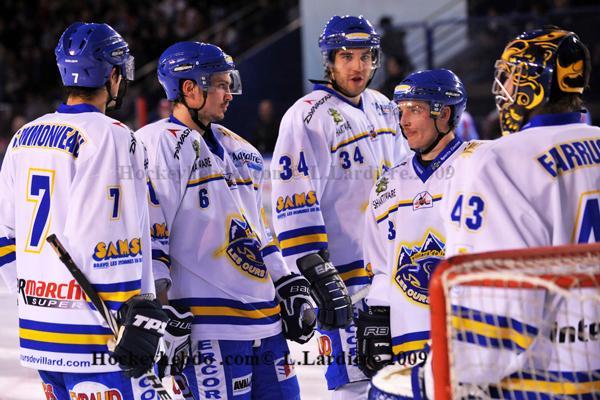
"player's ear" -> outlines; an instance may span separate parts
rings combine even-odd
[[[121,76],[120,71],[120,67],[118,66],[114,66],[111,71],[110,78],[111,82],[119,83],[119,77]]]
[[[446,123],[449,123],[452,111],[450,107],[448,106],[444,106],[442,109],[438,118],[441,122],[442,121]]]
[[[196,83],[190,79],[186,79],[182,84],[181,89],[183,96],[192,96]]]

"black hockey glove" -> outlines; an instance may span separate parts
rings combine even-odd
[[[277,298],[280,302],[281,312],[283,323],[284,336],[288,339],[295,341],[302,344],[307,342],[314,334],[314,330],[316,323],[316,316],[314,308],[311,302],[310,291],[310,283],[303,277],[294,273],[281,278],[275,283],[275,287],[277,294]]]
[[[346,287],[332,263],[329,262],[329,254],[326,250],[322,250],[317,253],[310,254],[302,257],[297,260],[297,265],[300,271],[310,283],[311,287],[311,293],[317,304],[318,308],[317,315],[320,329],[329,330],[348,327],[352,321],[353,315],[352,302]]]
[[[382,306],[374,306],[365,311],[360,310],[358,318],[356,322],[357,329],[356,333],[357,337],[357,363],[362,372],[369,378],[375,375],[376,372],[392,362],[392,352],[390,328],[390,308]]]
[[[164,334],[169,318],[161,308],[158,302],[149,300],[141,296],[135,296],[122,305],[117,314],[117,321],[120,328],[116,342],[108,345],[114,357],[118,360],[119,366],[127,376],[138,378],[148,371],[153,365],[161,346],[161,340]]]
[[[161,379],[166,376],[179,375],[183,370],[191,353],[191,342],[190,337],[192,324],[194,316],[189,309],[177,308],[167,305],[161,307],[169,318],[169,320],[164,337],[165,351],[158,362],[158,375]]]

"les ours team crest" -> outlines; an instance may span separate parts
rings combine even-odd
[[[428,291],[428,286],[430,278],[439,262],[444,256],[444,241],[437,236],[434,232],[428,229],[421,243],[401,243],[394,277],[394,281],[402,291],[405,296],[412,302],[426,306],[429,304]]]
[[[228,219],[229,228],[228,231],[228,241],[226,249],[226,253],[229,260],[232,264],[242,272],[261,280],[266,279],[267,275],[267,271],[260,252],[261,244],[259,239],[244,216],[236,216]]]

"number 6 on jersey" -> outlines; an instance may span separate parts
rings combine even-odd
[[[50,223],[50,210],[51,198],[53,190],[55,171],[42,169],[30,168],[28,174],[26,201],[34,203],[34,209],[26,243],[25,252],[39,253],[43,246]]]

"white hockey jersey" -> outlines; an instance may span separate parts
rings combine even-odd
[[[360,105],[356,106],[333,90],[323,85],[315,85],[315,90],[297,101],[283,117],[272,161],[272,220],[284,256],[290,268],[296,269],[296,260],[301,256],[328,247],[332,261],[352,294],[370,280],[365,270],[362,251],[363,221],[371,188],[383,169],[397,165],[410,152],[404,139],[398,131],[397,107],[379,92],[368,89],[363,92]]]
[[[262,213],[261,187],[263,179],[263,159],[256,149],[245,140],[218,124],[211,124],[209,131],[201,135],[172,116],[143,127],[135,133],[148,150],[151,187],[150,209],[153,246],[153,265],[156,278],[168,278],[173,282],[168,296],[172,305],[189,307],[194,315],[192,340],[220,339],[231,340],[249,340],[268,337],[282,332],[278,303],[275,299],[274,281],[289,273],[278,248],[271,238]]]
[[[443,203],[448,235],[448,255],[464,252],[478,252],[504,249],[556,245],[600,241],[600,128],[580,123],[580,113],[567,113],[535,116],[522,131],[499,139],[481,148],[472,147],[471,152],[460,157],[455,166],[456,176],[448,182],[448,196]]]
[[[106,342],[113,334],[86,298],[81,289],[45,239],[54,232],[111,310],[115,311],[132,296],[144,293],[154,293],[154,281],[151,268],[146,179],[143,148],[136,141],[132,132],[122,123],[106,116],[93,106],[82,104],[70,106],[61,105],[56,113],[45,115],[23,126],[11,140],[0,174],[0,273],[16,284],[19,307],[19,332],[22,364],[36,369],[67,372],[106,372],[119,370],[118,365],[103,364],[92,353],[107,353]]]
[[[536,115],[521,131],[465,153],[455,161],[456,175],[449,182],[446,196],[442,204],[447,237],[447,254],[594,242],[600,242],[600,128],[581,124],[579,113]],[[469,329],[453,344],[461,354],[456,370],[460,381],[473,383],[507,378],[500,386],[506,396],[520,396],[525,392],[556,398],[577,394],[587,398],[598,391],[600,360],[596,357],[590,363],[589,354],[600,354],[600,342],[597,335],[585,339],[585,331],[578,335],[578,340],[566,338],[564,332],[591,325],[600,320],[596,303],[566,302],[551,306],[554,301],[551,295],[540,290],[519,290],[519,295],[504,301],[494,294],[494,288],[461,288],[451,298],[455,322]],[[536,325],[542,317],[546,320],[554,318],[552,332],[547,336],[544,332],[549,327]],[[558,377],[573,382],[568,385],[554,383]],[[478,290],[482,293],[472,293],[471,300],[464,300],[465,295]],[[548,317],[548,309],[557,315]],[[521,378],[518,382],[509,378]]]
[[[365,224],[364,251],[367,265],[373,272],[373,282],[366,300],[369,306],[379,305],[390,306],[390,319],[393,353],[400,356],[400,361],[409,361],[409,353],[423,349],[430,336],[428,284],[435,267],[444,256],[445,238],[440,204],[446,180],[451,178],[454,172],[452,162],[469,144],[455,138],[447,146],[427,167],[422,166],[416,155],[387,172],[378,180],[371,193]]]

